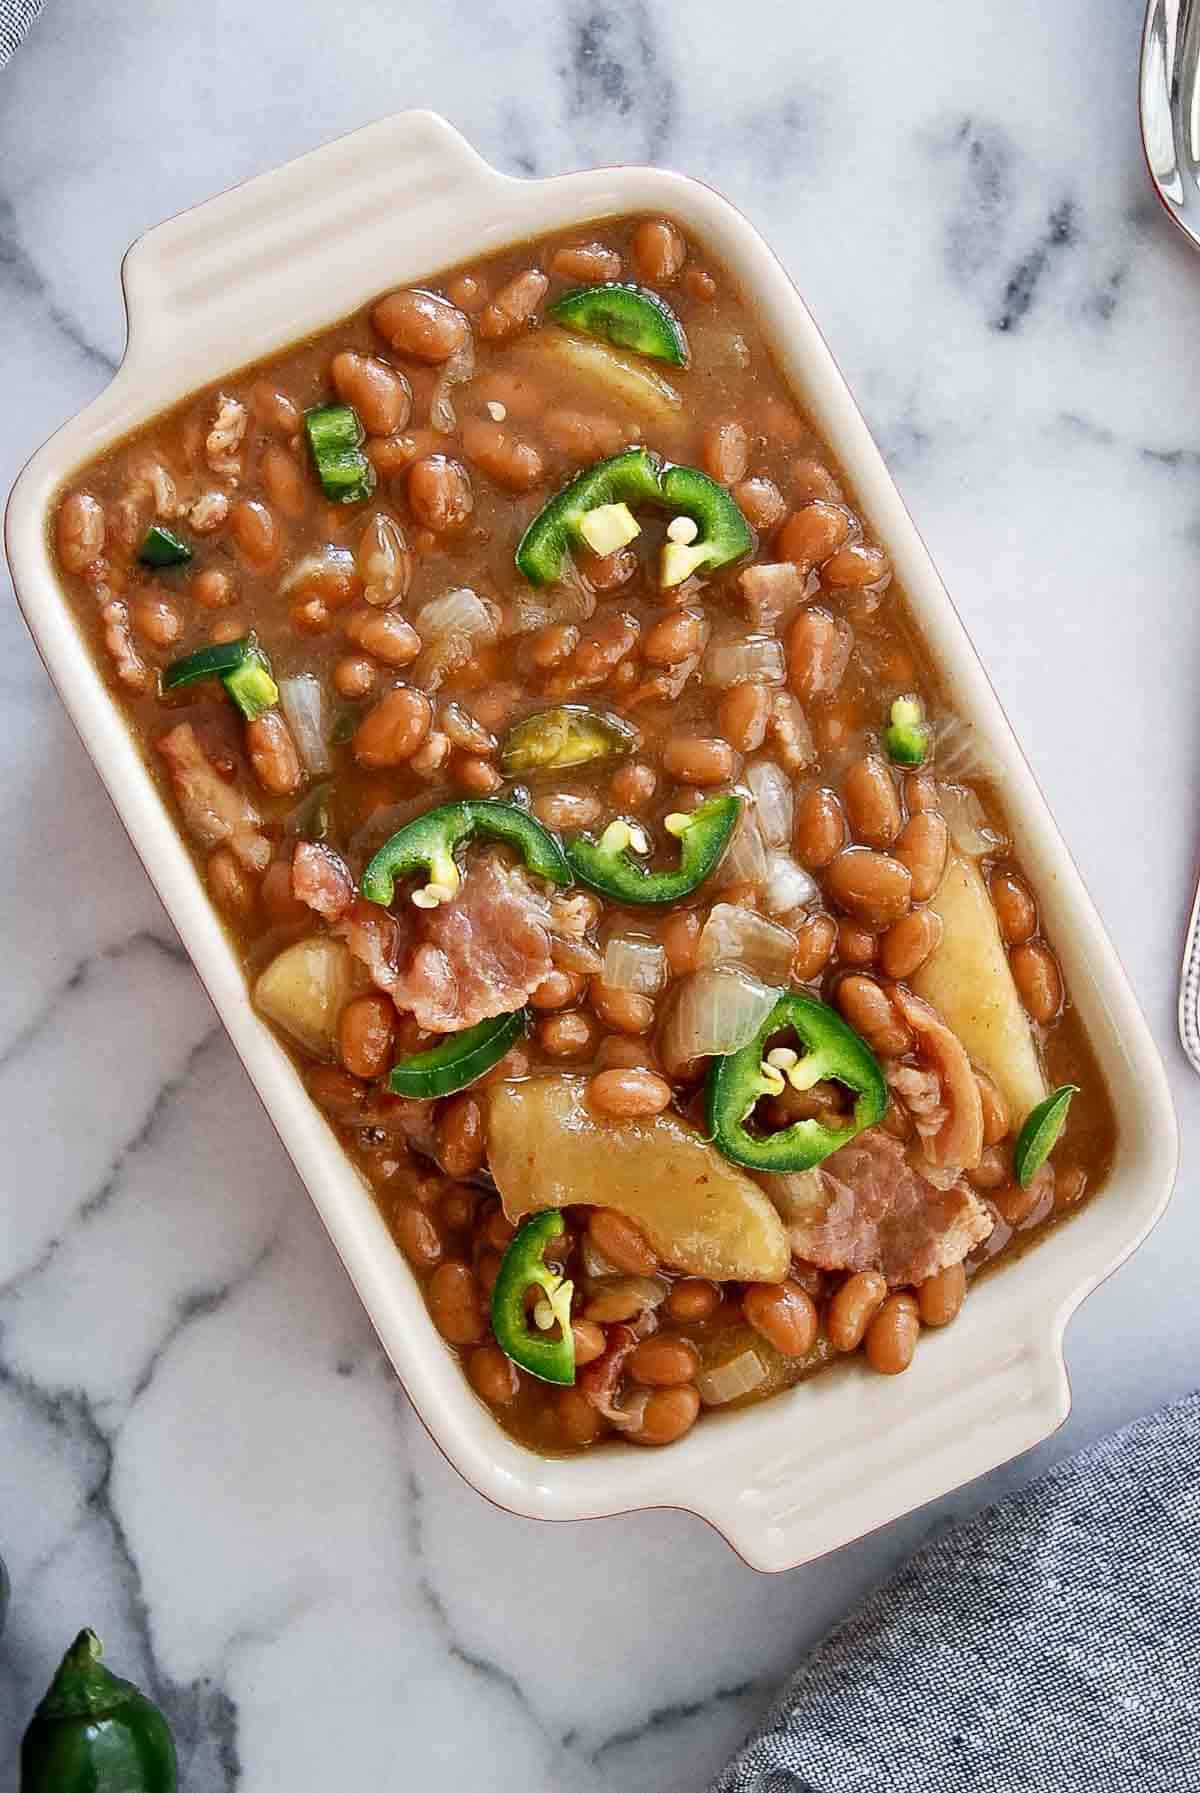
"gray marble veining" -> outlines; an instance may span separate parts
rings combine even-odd
[[[177,1725],[190,1793],[460,1781],[499,1793],[693,1793],[752,1723],[799,1652],[911,1544],[1069,1448],[1192,1384],[1196,1341],[1191,1267],[1200,1238],[1187,1187],[1145,1250],[1083,1309],[1068,1338],[1077,1407],[1063,1434],[1029,1458],[806,1571],[757,1578],[696,1520],[668,1512],[566,1528],[529,1525],[488,1507],[450,1472],[414,1418],[39,668],[0,572],[0,836],[11,844],[0,879],[0,1541],[17,1589],[0,1657],[0,1762],[9,1764],[28,1708],[74,1628],[95,1623],[117,1663],[156,1691]],[[368,119],[413,103],[440,108],[502,168],[532,176],[593,162],[653,158],[713,181],[760,224],[794,273],[852,380],[1052,801],[1171,1063],[1187,1143],[1200,1135],[1198,1096],[1173,1040],[1175,948],[1191,896],[1200,741],[1200,365],[1178,353],[1200,320],[1200,268],[1149,200],[1135,132],[1139,6],[1132,0],[1026,0],[949,15],[941,0],[781,8],[771,0],[561,0],[556,6],[363,2],[342,23],[326,5],[52,0],[0,84],[0,489],[43,436],[105,384],[122,351],[119,257],[157,219]]]

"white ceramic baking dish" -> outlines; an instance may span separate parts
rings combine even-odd
[[[108,390],[39,451],[20,476],[7,509],[6,546],[19,601],[48,669],[420,1416],[449,1458],[479,1491],[517,1514],[576,1520],[652,1506],[679,1506],[706,1518],[756,1568],[779,1571],[833,1548],[1007,1460],[1052,1433],[1070,1407],[1061,1340],[1069,1314],[1139,1243],[1164,1209],[1175,1172],[1178,1134],[1163,1070],[1129,986],[971,645],[835,363],[784,269],[744,217],[702,184],[655,168],[600,169],[530,183],[496,173],[440,117],[409,112],[368,127],[157,227],[129,251],[122,270],[129,325],[126,357]],[[757,302],[780,361],[849,472],[873,529],[888,549],[935,656],[1004,772],[1007,802],[1066,974],[1118,1101],[1121,1141],[1106,1191],[1012,1270],[984,1281],[950,1332],[929,1335],[902,1384],[845,1366],[751,1410],[708,1419],[679,1444],[659,1453],[616,1445],[577,1459],[544,1460],[509,1440],[476,1398],[431,1325],[419,1292],[374,1205],[277,1042],[252,1011],[242,974],[183,846],[59,590],[48,546],[48,513],[55,492],[74,469],[187,393],[355,310],[375,293],[510,242],[616,212],[666,211],[710,244]]]

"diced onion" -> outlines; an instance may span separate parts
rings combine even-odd
[[[697,1376],[697,1386],[703,1402],[709,1406],[724,1404],[750,1393],[767,1379],[769,1371],[754,1349],[746,1349],[731,1360],[703,1371]]]
[[[588,976],[599,975],[603,968],[603,960],[595,947],[585,940],[554,938],[551,943],[551,957],[558,968]]]
[[[767,874],[763,887],[763,900],[769,913],[774,916],[787,916],[813,902],[818,893],[818,888],[812,876],[786,852],[774,850],[767,853]]]
[[[457,417],[450,394],[453,386],[472,379],[475,371],[475,357],[473,337],[469,332],[465,341],[445,362],[431,394],[429,416],[434,430],[448,435],[457,430]]]
[[[588,1293],[593,1296],[605,1294],[619,1298],[626,1303],[630,1319],[635,1319],[640,1313],[660,1307],[669,1293],[669,1285],[664,1279],[637,1275],[614,1273],[610,1270],[607,1274],[601,1273],[589,1285]]]
[[[1005,837],[990,825],[981,801],[974,791],[963,786],[939,783],[937,787],[940,804],[948,826],[951,838],[960,852],[970,858],[979,858],[1000,852],[1007,844]]]
[[[744,370],[750,366],[751,354],[746,338],[738,331],[717,325],[689,325],[694,364],[710,368],[734,368]]]
[[[794,799],[791,781],[777,765],[767,759],[753,762],[746,770],[746,779],[754,800],[754,817],[760,837],[766,847],[784,847],[790,842],[793,828]]]
[[[739,586],[749,614],[758,629],[772,628],[806,597],[809,577],[793,562],[759,563],[745,569],[739,576]]]
[[[327,545],[305,556],[286,573],[279,585],[280,594],[312,592],[321,596],[338,598],[352,596],[359,583],[355,555],[349,548]]]
[[[666,980],[666,956],[664,947],[658,942],[632,935],[616,934],[609,938],[605,952],[602,979],[606,986],[646,995],[655,995],[664,987]]]
[[[697,963],[700,968],[737,966],[771,985],[787,984],[796,947],[796,937],[787,929],[740,905],[717,903],[712,909],[698,941]]]
[[[303,673],[279,679],[280,705],[301,759],[310,774],[324,774],[331,770],[332,764],[328,743],[331,722],[325,688],[315,674]]]
[[[783,690],[775,692],[772,698],[771,731],[774,741],[774,749],[783,767],[789,772],[794,773],[812,764],[818,757],[810,726],[800,702],[793,693]]]
[[[1001,772],[989,747],[982,741],[974,725],[960,718],[951,715],[934,723],[931,730],[934,754],[939,775],[948,780],[983,778],[998,781]]]
[[[719,688],[728,688],[745,682],[756,682],[768,685],[782,685],[786,676],[782,644],[772,636],[753,636],[731,642],[714,642],[709,648],[705,658],[703,676],[706,683]]]
[[[414,617],[413,624],[423,643],[422,651],[413,669],[413,682],[427,691],[437,690],[447,674],[469,660],[477,642],[495,640],[498,633],[499,614],[495,605],[481,598],[472,589],[463,587],[455,589],[428,603]]]
[[[766,877],[766,854],[753,809],[747,806],[744,810],[719,868],[716,882],[722,887],[733,884],[748,884],[759,888]]]
[[[766,987],[755,978],[740,970],[722,967],[697,971],[681,981],[658,1043],[665,1066],[677,1068],[693,1060],[736,1051],[754,1037],[778,1000],[778,991]]]

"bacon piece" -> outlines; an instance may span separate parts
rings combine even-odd
[[[294,896],[329,922],[339,922],[347,913],[355,901],[355,887],[349,868],[340,855],[328,847],[302,840],[296,844],[292,864],[292,887]]]
[[[414,952],[390,989],[398,1008],[411,1010],[424,1030],[441,1033],[456,1032],[521,1007],[554,967],[550,951],[550,908],[521,871],[491,854],[474,857],[457,896],[449,904],[419,912],[421,937]]]
[[[937,1188],[909,1163],[901,1144],[878,1128],[868,1130],[827,1159],[815,1173],[775,1181],[787,1187],[774,1192],[787,1202],[790,1241],[796,1255],[828,1270],[880,1270],[891,1286],[915,1284],[963,1258],[992,1231],[993,1220],[971,1190],[960,1181],[945,1189]]]
[[[179,724],[156,742],[157,749],[166,762],[185,825],[194,838],[207,849],[228,843],[238,860],[249,869],[264,873],[271,858],[271,845],[261,831],[261,817],[246,793],[223,777],[202,746],[190,722]]]
[[[925,1153],[934,1165],[972,1169],[979,1165],[983,1149],[983,1114],[979,1086],[964,1046],[932,1007],[899,983],[890,988],[891,996],[916,1037],[917,1054],[928,1061],[939,1077],[944,1118],[937,1130],[922,1134]]]
[[[399,974],[399,963],[402,944],[402,930],[396,917],[378,905],[360,899],[354,901],[349,911],[333,931],[346,942],[351,952],[365,968],[376,987],[386,993],[393,993]]]
[[[653,1311],[647,1309],[631,1324],[621,1323],[607,1327],[607,1344],[603,1355],[578,1371],[577,1384],[584,1397],[616,1428],[623,1431],[636,1430],[641,1424],[646,1398],[636,1398],[627,1410],[617,1404],[617,1392],[626,1363],[639,1342],[657,1328],[657,1318]]]
[[[220,393],[215,418],[206,438],[205,453],[209,467],[217,476],[236,482],[241,472],[241,449],[247,426],[248,414],[245,406],[240,401]]]

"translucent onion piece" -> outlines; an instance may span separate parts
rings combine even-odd
[[[584,1275],[589,1278],[607,1278],[618,1274],[617,1268],[595,1246],[589,1233],[585,1231],[580,1242],[580,1257]]]
[[[796,937],[787,929],[740,905],[717,903],[712,909],[699,938],[697,962],[701,969],[713,967],[738,967],[772,985],[787,984],[796,947]]]
[[[747,769],[745,777],[754,800],[754,817],[761,840],[769,848],[784,847],[790,843],[793,829],[794,799],[791,781],[777,765],[767,759],[753,762]]]
[[[588,976],[599,975],[603,968],[603,960],[596,948],[584,940],[554,938],[551,942],[551,958],[558,968]]]
[[[692,974],[679,983],[673,1005],[662,1030],[659,1045],[665,1066],[679,1067],[693,1060],[735,1051],[752,1039],[775,1004],[779,993],[743,972],[732,968],[710,968]]]
[[[790,692],[783,690],[773,694],[770,729],[776,754],[787,772],[794,773],[814,763],[818,757],[815,744],[807,718],[799,700]]]
[[[756,628],[765,630],[773,628],[806,597],[808,589],[808,578],[794,562],[759,563],[747,568],[739,576],[738,583],[748,612]]]
[[[746,806],[716,876],[718,886],[744,883],[761,888],[767,874],[766,854],[752,806]]]
[[[457,588],[426,604],[412,620],[424,646],[413,670],[412,681],[427,691],[437,690],[447,674],[469,660],[477,643],[494,641],[498,633],[499,614],[495,605],[481,598],[471,588]]]
[[[602,976],[604,985],[646,995],[655,995],[665,986],[667,976],[665,948],[659,943],[640,936],[615,934],[607,941]]]
[[[811,875],[786,852],[774,850],[767,853],[767,874],[763,887],[763,900],[769,913],[774,916],[790,915],[814,901],[819,889]]]
[[[279,679],[280,704],[302,762],[311,774],[323,774],[331,771],[332,763],[328,743],[331,721],[326,693],[321,681],[312,673],[304,673]]]
[[[457,415],[450,395],[453,386],[471,380],[475,371],[475,356],[473,336],[468,332],[466,342],[444,363],[430,398],[430,423],[434,430],[448,435],[457,430]]]
[[[709,686],[728,688],[744,682],[756,682],[768,685],[782,685],[785,677],[784,647],[773,636],[757,636],[730,642],[714,642],[708,649],[704,662],[703,679]]]
[[[701,1372],[697,1378],[697,1386],[703,1402],[709,1406],[721,1405],[750,1393],[767,1379],[769,1371],[755,1350],[747,1349],[728,1361]]]
[[[934,753],[938,774],[948,780],[983,778],[998,782],[1001,770],[987,745],[982,741],[973,725],[958,717],[946,717],[934,723],[931,730]]]
[[[940,805],[948,825],[951,838],[958,850],[968,858],[974,859],[994,854],[1004,849],[1007,844],[1006,837],[991,826],[980,799],[973,790],[959,785],[939,783],[937,787]]]
[[[620,1298],[628,1303],[629,1319],[636,1318],[639,1313],[659,1308],[669,1295],[669,1284],[661,1278],[615,1273],[610,1269],[608,1273],[601,1273],[589,1284],[588,1295],[606,1294]]]

